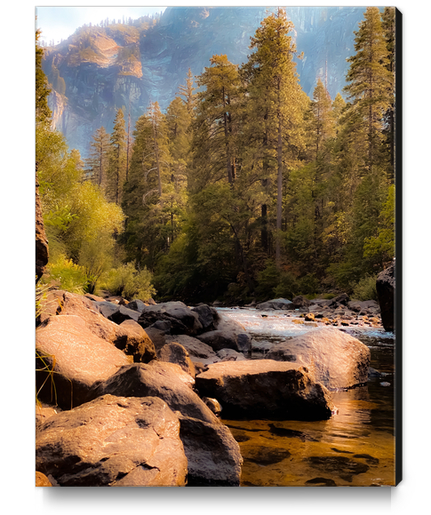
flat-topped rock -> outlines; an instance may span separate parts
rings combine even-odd
[[[224,417],[273,418],[307,420],[326,419],[330,417],[333,406],[330,394],[322,384],[316,382],[306,368],[296,363],[280,362],[268,359],[262,360],[226,361],[209,365],[207,370],[196,376],[196,386],[201,396],[215,398],[221,403]]]

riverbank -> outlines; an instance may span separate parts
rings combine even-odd
[[[252,420],[330,420],[337,411],[331,391],[352,388],[368,381],[370,358],[369,348],[344,330],[345,326],[332,327],[340,314],[339,306],[312,304],[288,310],[226,309],[203,305],[191,308],[180,302],[152,304],[115,298],[106,299],[54,291],[45,300],[36,333],[38,366],[37,377],[38,396],[43,405],[37,408],[37,468],[53,485],[76,486],[169,486],[238,486],[244,483],[241,479],[246,452],[242,450],[234,428],[224,422],[223,417]],[[286,338],[283,349],[277,343],[278,354],[256,356],[256,329],[235,319],[235,313],[249,313],[267,326],[267,337],[275,336],[272,320],[277,318],[297,331],[297,338]],[[364,324],[374,308],[364,305],[356,315]],[[157,428],[162,411],[170,429]],[[149,449],[147,443],[152,430],[159,436]],[[136,441],[132,448],[123,445],[117,438]],[[163,457],[175,455],[175,464]],[[327,352],[328,348],[337,358],[335,362]],[[107,428],[100,435],[99,426]],[[106,441],[119,443],[106,446]]]

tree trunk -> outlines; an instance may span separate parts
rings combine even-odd
[[[280,239],[281,235],[282,217],[282,179],[283,181],[282,172],[282,136],[281,115],[279,111],[278,118],[278,130],[277,153],[277,201],[276,236],[276,264],[278,268],[281,266],[281,243]]]

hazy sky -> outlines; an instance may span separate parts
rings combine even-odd
[[[123,7],[101,6],[81,7],[36,7],[36,27],[42,29],[41,40],[49,44],[52,40],[56,43],[66,39],[75,32],[75,30],[85,24],[98,24],[107,18],[116,20],[131,17],[133,20],[147,14],[151,14],[164,11],[166,7]]]

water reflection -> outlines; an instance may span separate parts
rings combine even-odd
[[[389,333],[375,329],[371,331],[355,331],[354,335],[371,349],[371,366],[379,372],[363,386],[345,391],[332,392],[333,399],[338,411],[329,420],[313,422],[257,420],[245,421],[224,420],[239,443],[244,460],[241,486],[382,486],[395,484],[394,391],[394,337]],[[246,329],[254,335],[258,351],[253,357],[258,358],[264,355],[265,344],[271,345],[274,341],[297,335],[309,329],[295,327],[282,315],[262,318],[257,311],[235,310],[228,314],[245,325]],[[270,326],[264,326],[267,318]]]

